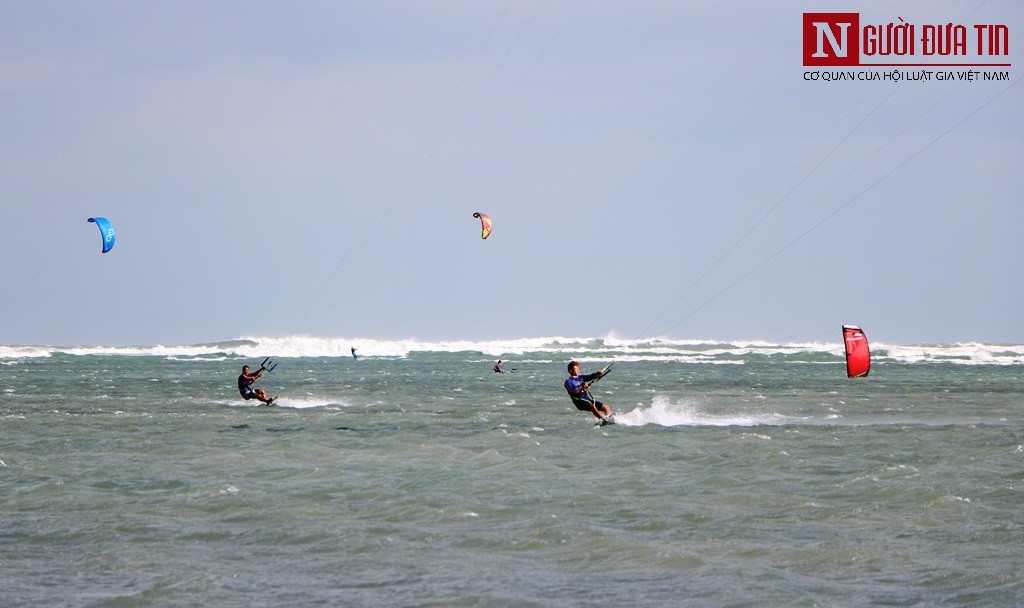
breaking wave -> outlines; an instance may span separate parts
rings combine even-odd
[[[410,358],[418,354],[465,353],[492,358],[549,357],[555,359],[574,358],[584,361],[642,361],[717,364],[740,364],[753,359],[778,360],[790,363],[834,363],[844,358],[841,342],[801,342],[781,343],[759,340],[668,339],[662,338],[631,340],[614,337],[546,337],[482,340],[427,341],[414,339],[385,340],[370,338],[323,337],[297,335],[284,337],[242,337],[234,340],[183,345],[123,346],[50,346],[18,345],[0,346],[0,360],[14,360],[58,356],[149,356],[180,360],[205,360],[248,359],[272,356],[279,358],[350,358],[353,346],[363,358]],[[874,342],[871,347],[873,360],[917,364],[1000,365],[1024,365],[1024,345],[969,342],[946,344],[898,345]]]

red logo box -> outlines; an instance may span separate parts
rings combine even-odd
[[[859,13],[803,13],[803,66],[857,66],[860,61],[860,38]]]

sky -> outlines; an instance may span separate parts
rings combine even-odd
[[[837,342],[842,323],[860,324],[875,341],[907,344],[970,341],[1024,344],[1024,171],[1024,54],[1024,3],[1014,0],[737,2],[494,1],[490,2],[5,2],[0,21],[0,201],[6,228],[0,247],[0,344],[99,345],[191,344],[262,335],[441,340],[564,336]],[[804,12],[859,12],[866,23],[1005,24],[1010,31],[1008,81],[813,81],[803,65],[801,23]],[[117,230],[117,246],[104,255],[92,216],[108,216]],[[474,212],[491,214],[495,232],[484,242]]]

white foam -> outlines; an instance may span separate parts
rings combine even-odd
[[[31,358],[48,357],[52,356],[52,349],[44,347],[30,346],[0,346],[0,359],[14,359]]]
[[[626,413],[615,413],[615,423],[630,426],[642,426],[648,424],[655,424],[661,426],[739,426],[778,425],[790,423],[793,419],[777,414],[749,413],[709,413],[700,410],[698,404],[687,402],[674,402],[662,396],[655,396],[650,407],[640,407]]]
[[[343,403],[337,400],[320,398],[294,398],[286,396],[275,399],[274,405],[279,407],[299,409],[304,409],[322,407],[349,407],[349,404]]]
[[[947,363],[967,365],[1015,365],[1024,364],[1024,346],[1014,345],[988,344],[975,342],[932,345],[879,345],[873,348],[884,350],[889,358],[903,363]]]
[[[792,356],[796,362],[839,363],[845,359],[841,342],[804,342],[776,343],[760,340],[719,341],[708,339],[686,340],[659,338],[631,340],[608,336],[602,338],[557,336],[487,340],[424,341],[413,338],[393,340],[364,338],[294,335],[283,337],[246,336],[235,340],[187,345],[122,346],[0,346],[0,361],[53,356],[58,353],[75,356],[156,356],[178,361],[220,361],[230,359],[259,360],[269,355],[279,358],[313,357],[351,359],[350,348],[356,347],[361,358],[403,358],[417,352],[446,353],[471,352],[490,358],[518,359],[522,361],[551,362],[573,358],[588,363],[605,363],[610,360],[622,361],[668,362],[743,365],[745,356]],[[948,363],[966,365],[1024,365],[1024,345],[965,342],[953,344],[899,345],[871,343],[874,362],[890,360],[902,363]]]
[[[351,407],[351,404],[340,401],[336,399],[330,399],[313,397],[299,398],[294,398],[287,396],[282,396],[275,400],[273,405],[284,408],[299,409],[305,409],[322,407],[329,408]],[[263,407],[262,403],[255,399],[247,400],[238,399],[216,400],[215,403],[232,407],[249,408],[249,407],[256,408]]]

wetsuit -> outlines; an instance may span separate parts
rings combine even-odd
[[[600,371],[595,373],[586,375],[580,375],[576,377],[570,377],[564,382],[564,386],[577,409],[583,411],[591,411],[591,403],[595,404],[600,409],[604,404],[593,399],[588,392],[581,390],[583,384],[600,377]]]
[[[257,379],[254,375],[248,376],[243,373],[238,378],[238,388],[241,395],[244,399],[248,400],[256,397],[256,391],[252,386]]]

